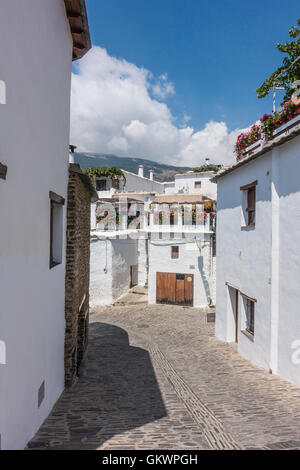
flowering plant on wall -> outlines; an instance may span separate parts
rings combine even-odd
[[[260,119],[260,124],[258,125],[254,124],[251,128],[249,132],[241,133],[238,137],[234,148],[236,154],[237,160],[241,159],[243,154],[247,147],[264,137],[267,141],[271,139],[275,130],[300,114],[300,97],[295,97],[284,104],[284,106],[280,112],[274,112],[271,114],[264,114]]]
[[[271,139],[273,135],[274,130],[285,124],[295,117],[300,114],[300,98],[293,98],[284,104],[283,109],[279,112],[275,112],[269,115],[265,115],[260,119],[262,132],[267,140]]]
[[[249,132],[243,133],[242,133],[238,136],[237,141],[235,147],[235,152],[238,160],[240,159],[244,151],[247,147],[261,139],[261,127],[258,125],[254,124],[251,128]]]

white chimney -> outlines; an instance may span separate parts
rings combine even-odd
[[[73,145],[69,145],[69,162],[70,164],[74,164],[75,162],[74,158],[74,154],[75,150],[77,147]]]
[[[154,175],[153,170],[150,170],[150,180],[154,181],[152,180],[154,180]]]
[[[145,176],[144,175],[144,169],[143,165],[140,165],[139,168],[138,175],[141,177]]]

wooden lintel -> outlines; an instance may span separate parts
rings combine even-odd
[[[4,165],[0,163],[0,178],[4,180],[6,180],[7,172],[7,166]]]
[[[258,184],[258,181],[257,180],[253,182],[246,185],[240,187],[240,191],[241,190],[245,191],[250,189],[254,187]]]
[[[59,204],[64,205],[65,203],[65,199],[62,197],[51,191],[49,193],[49,197],[51,201],[57,204]]]

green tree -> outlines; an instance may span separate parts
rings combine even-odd
[[[114,181],[115,180],[123,181],[125,185],[126,181],[126,178],[124,172],[119,168],[114,166],[110,167],[106,166],[101,166],[103,167],[90,167],[83,170],[83,172],[89,176],[92,180],[95,186],[96,186],[96,178],[99,177],[105,177],[109,178]]]
[[[218,172],[220,169],[220,167],[216,165],[212,164],[205,164],[199,167],[193,168],[193,172],[198,173],[209,171]]]
[[[294,26],[288,31],[292,41],[282,44],[278,42],[276,46],[279,51],[288,55],[283,58],[283,62],[281,66],[270,75],[256,91],[258,98],[262,98],[266,96],[274,86],[282,86],[286,91],[282,104],[290,99],[295,90],[292,85],[296,80],[300,80],[300,60],[294,63],[296,59],[300,56],[300,29]],[[300,26],[300,17],[297,21],[297,26]]]

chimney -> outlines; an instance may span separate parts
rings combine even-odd
[[[144,169],[143,165],[140,165],[139,168],[138,175],[141,177],[145,176],[144,175]]]
[[[154,175],[153,170],[150,170],[150,180],[154,181],[152,180],[154,180]]]
[[[71,164],[75,163],[74,156],[75,149],[77,148],[77,147],[73,145],[69,145],[69,163]]]

